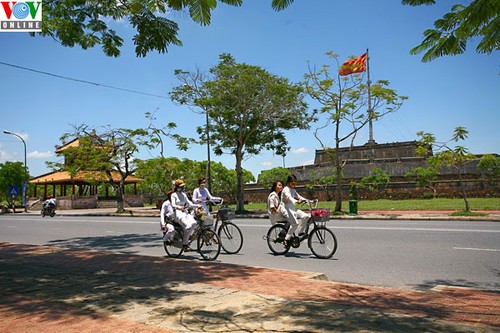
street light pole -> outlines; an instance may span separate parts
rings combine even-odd
[[[24,161],[25,177],[25,181],[23,185],[23,204],[25,212],[27,212],[27,203],[26,192],[28,180],[27,164],[27,160],[26,145],[25,141],[22,137],[17,134],[7,130],[3,130],[4,135],[5,134],[9,134],[15,136],[20,139],[23,143],[24,147]]]

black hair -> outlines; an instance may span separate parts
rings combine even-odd
[[[296,181],[297,179],[297,177],[296,176],[292,174],[293,175],[288,176],[287,179],[286,183],[288,184],[293,181]]]
[[[203,178],[199,178],[198,183],[198,185],[201,185],[201,183],[207,180],[205,177],[201,177]]]
[[[272,185],[270,194],[271,193],[274,192],[276,189],[278,183],[282,183],[280,184],[284,185],[282,181],[281,180],[277,180],[279,181],[275,181]],[[278,195],[281,199],[281,193],[282,192],[278,193]]]

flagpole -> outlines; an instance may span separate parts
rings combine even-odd
[[[375,144],[375,142],[373,138],[373,122],[372,124],[373,113],[371,103],[371,91],[370,87],[371,83],[370,76],[370,72],[369,59],[370,59],[369,55],[369,51],[368,47],[366,52],[367,56],[367,78],[368,98],[368,107],[369,127],[369,139],[368,143],[371,144]]]

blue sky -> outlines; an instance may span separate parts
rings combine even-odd
[[[99,48],[89,50],[63,47],[50,38],[31,37],[26,33],[0,33],[1,62],[72,78],[165,97],[161,98],[67,80],[23,70],[0,64],[1,130],[8,130],[23,136],[27,145],[28,166],[32,177],[51,171],[45,165],[45,161],[59,161],[54,152],[62,134],[71,130],[73,125],[83,123],[97,127],[110,124],[113,128],[135,128],[148,126],[145,112],[155,112],[159,123],[177,122],[179,134],[196,137],[195,127],[204,124],[204,117],[186,108],[177,106],[168,99],[168,92],[179,83],[173,74],[175,69],[207,71],[218,63],[220,53],[231,53],[238,62],[262,67],[273,74],[289,78],[293,82],[301,82],[309,64],[319,66],[326,63],[333,65],[325,54],[328,50],[339,54],[342,62],[352,55],[359,56],[368,48],[370,53],[370,73],[372,81],[384,79],[390,81],[390,87],[409,98],[398,112],[374,123],[374,139],[379,143],[415,140],[417,131],[431,132],[440,140],[449,140],[456,126],[465,126],[469,131],[469,138],[462,143],[473,153],[500,153],[500,62],[499,51],[489,55],[475,53],[476,40],[471,41],[465,54],[422,63],[420,55],[410,55],[409,50],[421,42],[423,32],[459,1],[440,1],[434,6],[410,7],[401,5],[400,1],[377,1],[369,0],[347,1],[319,0],[315,1],[297,0],[283,12],[274,12],[268,0],[254,1],[246,0],[241,8],[220,4],[214,12],[211,26],[201,26],[192,22],[186,13],[174,13],[170,15],[180,26],[179,37],[183,43],[183,47],[171,46],[166,54],[151,53],[145,58],[136,58],[131,38],[133,31],[125,21],[112,24],[126,39],[120,58],[107,58]],[[312,134],[315,124],[310,131],[290,131],[288,137],[291,149],[284,162],[287,167],[311,164],[319,144]],[[21,141],[13,136],[0,133],[0,163],[24,160],[24,149]],[[267,152],[245,159],[243,166],[257,177],[260,171],[283,165],[283,158]],[[177,151],[171,144],[165,155],[206,161],[206,146],[192,146],[188,152]],[[234,168],[235,162],[233,155],[212,156],[212,160],[223,163],[227,168]],[[356,144],[364,144],[368,139],[367,129],[358,135]],[[158,156],[158,151],[143,151],[138,157],[149,158]],[[326,143],[333,144],[333,136],[323,138]]]

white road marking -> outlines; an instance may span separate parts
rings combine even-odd
[[[463,250],[480,251],[496,252],[500,252],[500,249],[495,249],[477,248],[473,248],[457,247],[453,247],[453,249],[458,250]]]

